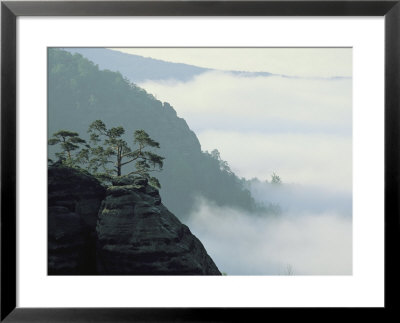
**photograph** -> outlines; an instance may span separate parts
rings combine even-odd
[[[29,322],[137,321],[152,322],[246,321],[274,312],[296,315],[327,311],[329,315],[350,310],[382,318],[399,310],[394,294],[399,280],[396,270],[399,241],[399,168],[400,0],[376,1],[230,1],[11,1],[1,2],[1,90],[2,186],[1,209],[1,322]]]
[[[147,275],[286,276],[353,275],[353,49],[348,47],[72,47],[47,47],[47,164],[48,170],[47,275]]]

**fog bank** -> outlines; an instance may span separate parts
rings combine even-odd
[[[140,85],[159,99],[171,103],[180,117],[184,118],[199,138],[203,150],[211,151],[216,148],[221,152],[221,158],[227,161],[235,173],[241,177],[266,179],[274,172],[281,176],[285,182],[325,187],[330,189],[351,192],[352,186],[352,79],[327,79],[271,77],[249,77],[219,72],[211,72],[203,74],[188,82],[164,81],[149,81]]]
[[[201,240],[209,254],[215,262],[220,270],[230,275],[352,275],[352,231],[351,218],[342,216],[334,212],[313,213],[309,212],[293,213],[286,213],[279,216],[255,216],[239,210],[214,205],[203,199],[199,199],[196,209],[187,224],[193,233]]]
[[[350,275],[352,271],[352,79],[297,78],[253,76],[249,77],[219,72],[204,73],[189,82],[163,81],[150,81],[140,85],[161,100],[170,102],[176,110],[179,116],[184,118],[198,137],[203,150],[218,149],[235,174],[246,179],[257,177],[260,181],[252,181],[249,189],[258,203],[279,205],[280,215],[265,214],[255,215],[230,207],[220,207],[200,197],[188,223],[189,228],[200,239],[220,270],[230,275]],[[273,185],[265,183],[272,173],[280,175],[283,185]]]

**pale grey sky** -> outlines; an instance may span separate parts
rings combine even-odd
[[[352,48],[222,48],[113,48],[122,52],[139,55],[172,62],[183,63],[204,67],[223,70],[258,71],[295,76],[314,77],[352,76]]]

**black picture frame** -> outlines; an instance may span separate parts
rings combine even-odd
[[[16,133],[16,43],[17,39],[16,20],[18,16],[385,16],[385,223],[385,308],[363,309],[369,318],[380,318],[398,307],[397,297],[400,277],[398,264],[400,220],[399,213],[399,186],[400,174],[399,170],[400,64],[400,0],[392,1],[318,1],[103,1],[69,2],[47,1],[43,2],[5,1],[1,3],[1,321],[10,322],[139,322],[240,321],[245,322],[260,321],[256,319],[277,311],[281,316],[284,309],[293,315],[301,314],[311,318],[308,310],[313,310],[312,316],[326,315],[341,317],[344,313],[338,314],[337,309],[288,309],[198,308],[22,308],[16,307],[17,294],[16,277],[16,174]],[[361,309],[346,309],[347,315],[353,310]]]

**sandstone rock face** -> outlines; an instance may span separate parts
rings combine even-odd
[[[105,190],[94,177],[81,171],[66,167],[49,167],[48,174],[48,274],[53,275],[71,275],[96,274],[96,256],[95,252],[96,244],[96,234],[95,229],[99,207],[105,195]]]
[[[48,275],[222,275],[199,240],[162,204],[158,190],[148,185],[147,180],[143,178],[127,177],[116,178],[107,190],[91,175],[81,170],[59,166],[49,167],[48,176]]]
[[[177,218],[162,205],[158,190],[148,185],[147,180],[143,178],[124,177],[114,181],[112,186],[107,189],[107,195],[101,206],[98,217],[97,228],[97,273],[105,275],[222,275],[199,240],[192,234],[187,226],[182,224]]]

